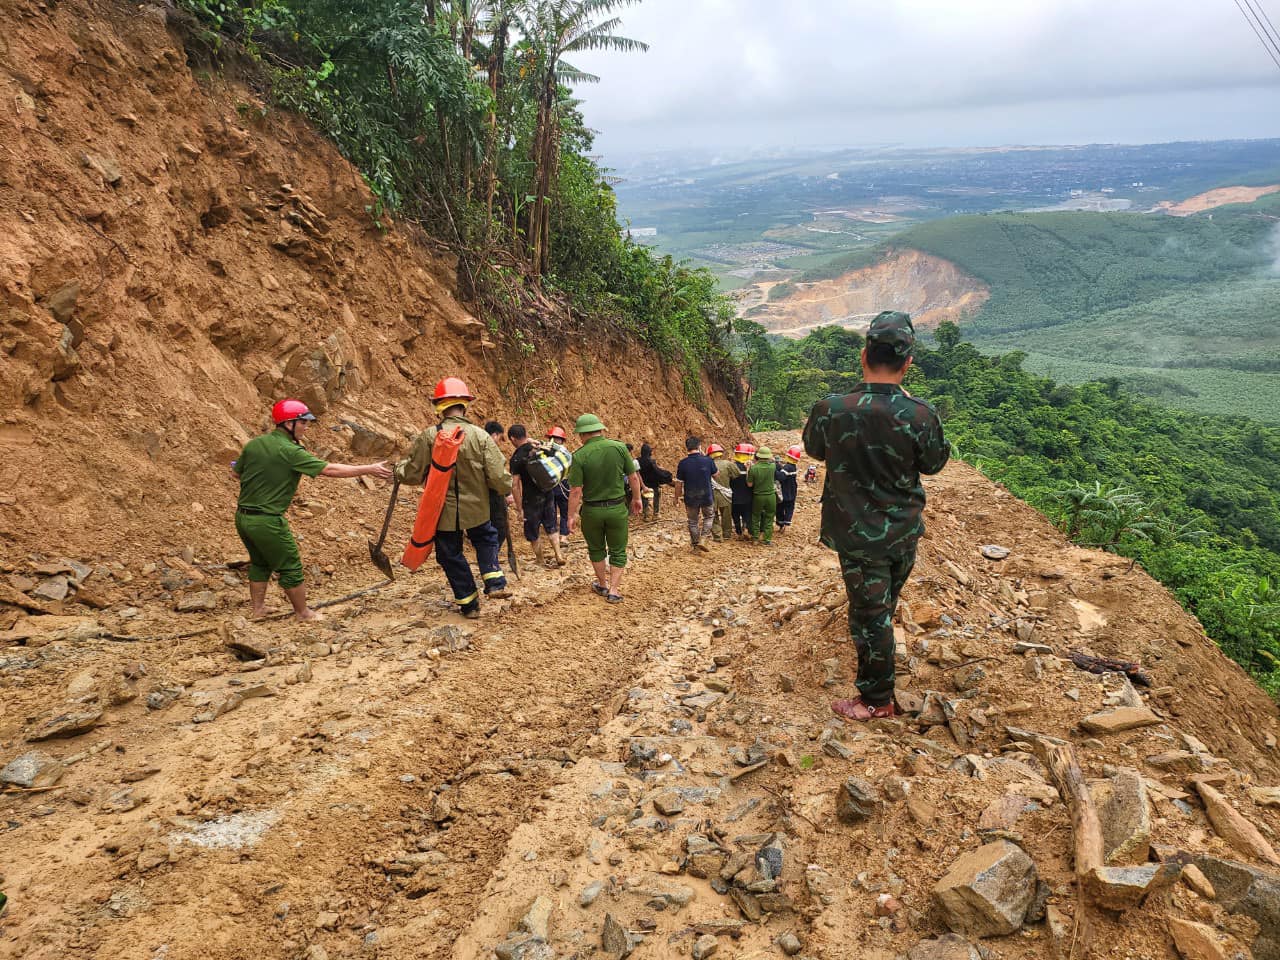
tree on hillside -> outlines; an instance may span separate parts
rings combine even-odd
[[[616,9],[637,3],[641,0],[536,0],[513,8],[525,40],[525,58],[520,70],[535,81],[537,109],[532,148],[533,176],[525,239],[532,276],[539,277],[547,270],[550,254],[550,204],[559,172],[563,112],[568,100],[562,84],[596,82],[599,78],[574,67],[563,59],[579,52],[595,50],[647,51],[647,44],[616,34],[622,19],[606,16]]]

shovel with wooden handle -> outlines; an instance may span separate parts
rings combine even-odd
[[[376,543],[372,541],[368,542],[370,560],[383,575],[389,579],[394,579],[394,573],[391,561],[384,551],[383,547],[388,531],[393,511],[397,501],[398,490],[400,483],[399,479],[395,479],[392,486],[390,498],[380,535]]]

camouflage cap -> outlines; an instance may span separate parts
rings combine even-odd
[[[910,355],[914,342],[914,330],[909,314],[896,311],[883,311],[872,320],[866,335],[866,344],[886,344],[891,345],[896,356],[904,358]]]

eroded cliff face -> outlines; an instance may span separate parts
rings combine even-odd
[[[900,310],[911,314],[918,327],[933,327],[945,320],[959,321],[977,311],[990,296],[987,286],[949,261],[914,250],[900,250],[873,266],[851,271],[833,279],[801,284],[791,295],[768,303],[767,297],[772,284],[757,284],[756,292],[743,295],[742,304],[752,318],[772,333],[798,338],[821,326],[835,325],[864,330],[869,320],[882,310]]]
[[[595,409],[618,435],[678,447],[687,431],[737,430],[734,412],[708,385],[705,413],[687,401],[677,373],[664,368],[650,351],[620,338],[547,336],[532,356],[510,349],[454,297],[454,268],[397,225],[379,231],[366,210],[373,200],[355,170],[301,120],[267,110],[248,88],[192,73],[181,37],[160,7],[77,0],[52,7],[18,1],[0,9],[0,81],[7,105],[0,167],[0,558],[44,549],[83,557],[131,555],[203,539],[225,542],[233,492],[226,466],[247,438],[262,428],[272,399],[298,395],[322,416],[311,440],[322,455],[347,458],[390,455],[432,418],[426,396],[440,375],[461,374],[477,394],[476,416],[524,420],[539,429]]]

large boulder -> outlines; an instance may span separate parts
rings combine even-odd
[[[1241,863],[1208,856],[1195,858],[1194,863],[1211,883],[1215,891],[1218,903],[1230,913],[1244,915],[1259,923],[1259,933],[1251,945],[1255,960],[1277,960],[1280,956],[1280,875]]]
[[[1013,933],[1021,927],[1035,894],[1038,878],[1034,862],[1021,848],[1005,840],[999,840],[982,846],[966,854],[955,862],[934,888],[933,895],[946,924],[953,932],[972,937],[999,936]]]

